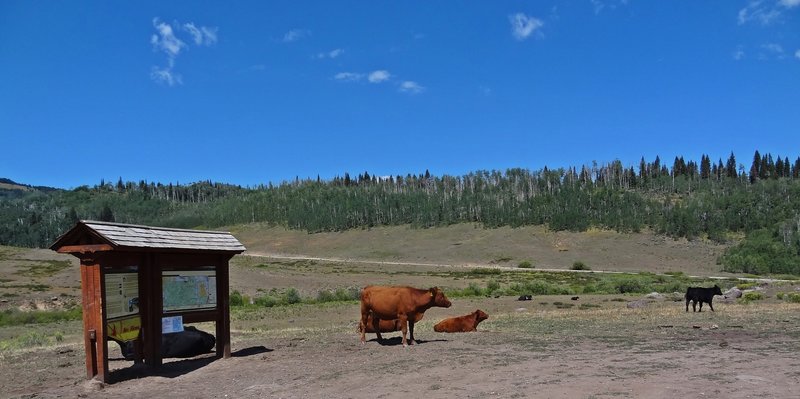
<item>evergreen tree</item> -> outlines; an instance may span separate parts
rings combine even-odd
[[[754,183],[757,179],[761,177],[761,156],[758,150],[756,150],[754,155],[749,174],[750,183]]]
[[[104,205],[99,215],[98,214],[98,219],[99,221],[110,222],[115,222],[115,219],[112,211],[110,207],[106,204],[107,205]]]
[[[730,156],[726,163],[725,172],[726,176],[730,178],[735,178],[738,176],[737,171],[737,166],[734,154],[731,152]]]
[[[703,154],[701,157],[700,174],[701,179],[709,179],[711,176],[711,164],[710,157],[707,155]]]

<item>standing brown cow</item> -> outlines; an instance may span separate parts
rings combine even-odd
[[[368,320],[371,312],[373,317],[372,326],[375,331],[380,331],[379,320],[391,320],[396,319],[400,324],[402,335],[402,343],[404,347],[408,345],[406,338],[407,331],[410,331],[411,344],[414,344],[413,332],[415,320],[428,309],[435,306],[448,308],[452,305],[438,286],[425,290],[408,287],[366,286],[361,293],[361,319],[360,324],[362,345],[366,342],[366,333]],[[377,339],[381,339],[379,332]]]
[[[456,332],[470,332],[477,331],[478,324],[484,320],[488,319],[488,315],[479,309],[470,314],[458,317],[445,319],[441,321],[434,326],[434,331],[439,332],[455,333]]]

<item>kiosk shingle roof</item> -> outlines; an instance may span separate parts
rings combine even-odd
[[[82,224],[93,231],[103,239],[108,241],[112,246],[119,247],[165,249],[179,249],[236,252],[244,252],[246,248],[230,232],[177,229],[104,222],[92,221],[80,221],[76,229]]]

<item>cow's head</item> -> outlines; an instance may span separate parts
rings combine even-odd
[[[451,302],[447,298],[443,292],[439,287],[434,287],[429,289],[429,292],[433,300],[434,306],[448,308],[451,306]]]
[[[723,295],[719,286],[717,285],[716,284],[713,288],[713,294],[716,295]]]
[[[486,320],[490,316],[484,312],[478,309],[474,313],[476,316],[476,321],[479,322]]]

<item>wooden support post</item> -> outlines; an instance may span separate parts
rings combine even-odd
[[[218,316],[216,322],[216,353],[218,357],[229,358],[231,355],[230,332],[229,280],[229,268],[228,261],[230,257],[220,256],[216,266],[217,304]]]
[[[90,379],[96,376],[103,382],[108,381],[108,371],[107,348],[105,325],[105,318],[103,314],[102,289],[102,277],[99,263],[94,258],[83,258],[81,264],[82,302],[84,329],[84,339],[86,358],[87,378]]]

